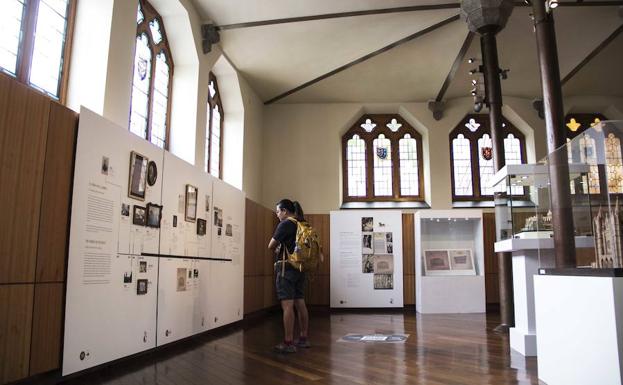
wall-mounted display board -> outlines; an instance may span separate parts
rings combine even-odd
[[[400,211],[360,210],[334,211],[330,212],[331,230],[331,273],[330,304],[332,308],[389,307],[403,307],[402,215]]]
[[[245,194],[92,112],[83,108],[80,114],[75,166],[68,266],[63,375],[69,374],[171,342],[242,318],[244,228]],[[220,214],[215,216],[215,206]]]
[[[482,211],[470,209],[468,210],[423,210],[415,214],[415,223],[416,311],[423,313],[472,313],[485,312],[484,250]]]

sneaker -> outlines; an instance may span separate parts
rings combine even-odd
[[[292,353],[296,353],[297,349],[296,348],[293,344],[289,344],[281,343],[274,347],[274,351],[278,353],[287,354]]]
[[[311,348],[311,344],[310,344],[309,340],[305,339],[306,340],[299,340],[296,342],[296,346],[300,348]]]

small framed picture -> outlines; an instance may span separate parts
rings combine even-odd
[[[173,227],[177,227],[177,215],[173,215],[172,221],[172,225]]]
[[[157,170],[157,166],[155,162],[153,161],[149,161],[148,165],[147,176],[147,183],[149,186],[153,186],[157,180],[157,174],[158,174]]]
[[[146,273],[147,271],[147,261],[139,261],[139,273]]]
[[[206,235],[206,229],[207,223],[205,219],[198,218],[197,221],[197,235],[204,236],[202,235]]]
[[[187,184],[185,190],[185,220],[189,222],[195,222],[197,217],[197,203],[198,191],[197,187]]]
[[[450,264],[448,250],[444,249],[431,249],[427,250],[424,250],[424,267],[426,275],[451,275]]]
[[[133,224],[135,225],[142,226],[146,226],[147,222],[147,219],[146,208],[141,206],[135,205],[134,204],[133,211]]]
[[[130,205],[125,203],[122,203],[121,210],[121,215],[126,217],[129,216],[130,209]]]
[[[132,150],[130,158],[129,177],[129,186],[128,193],[129,197],[141,200],[145,200],[146,188],[146,179],[147,175],[148,159],[144,156]]]
[[[146,279],[138,279],[137,282],[137,295],[143,295],[147,294],[148,284],[148,280]]]
[[[160,224],[162,216],[162,210],[163,206],[152,203],[148,203],[146,208],[147,212],[147,221],[146,226],[154,228],[160,228]]]

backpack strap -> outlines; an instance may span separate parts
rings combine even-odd
[[[283,278],[285,275],[285,265],[287,261],[287,259],[289,259],[290,254],[287,246],[284,242],[282,245],[284,250],[282,255],[283,255],[282,261],[281,266],[282,264],[282,271],[281,273]],[[294,223],[298,226],[298,220],[292,217],[288,217],[287,219]]]

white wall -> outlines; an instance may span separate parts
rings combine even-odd
[[[260,200],[261,195],[262,139],[261,130],[262,102],[223,55],[219,46],[214,46],[210,54],[203,54],[201,46],[201,18],[190,0],[150,0],[152,4],[162,16],[171,48],[174,65],[171,117],[170,151],[178,157],[202,167],[204,160],[209,73],[212,69],[218,78],[225,111],[223,156],[224,160],[223,179],[236,187],[248,189],[250,199]],[[68,94],[68,106],[78,112],[82,104],[122,127],[128,127],[129,121],[136,28],[136,12],[139,0],[81,0],[78,5],[72,52]],[[249,140],[245,140],[245,134],[250,135]]]

